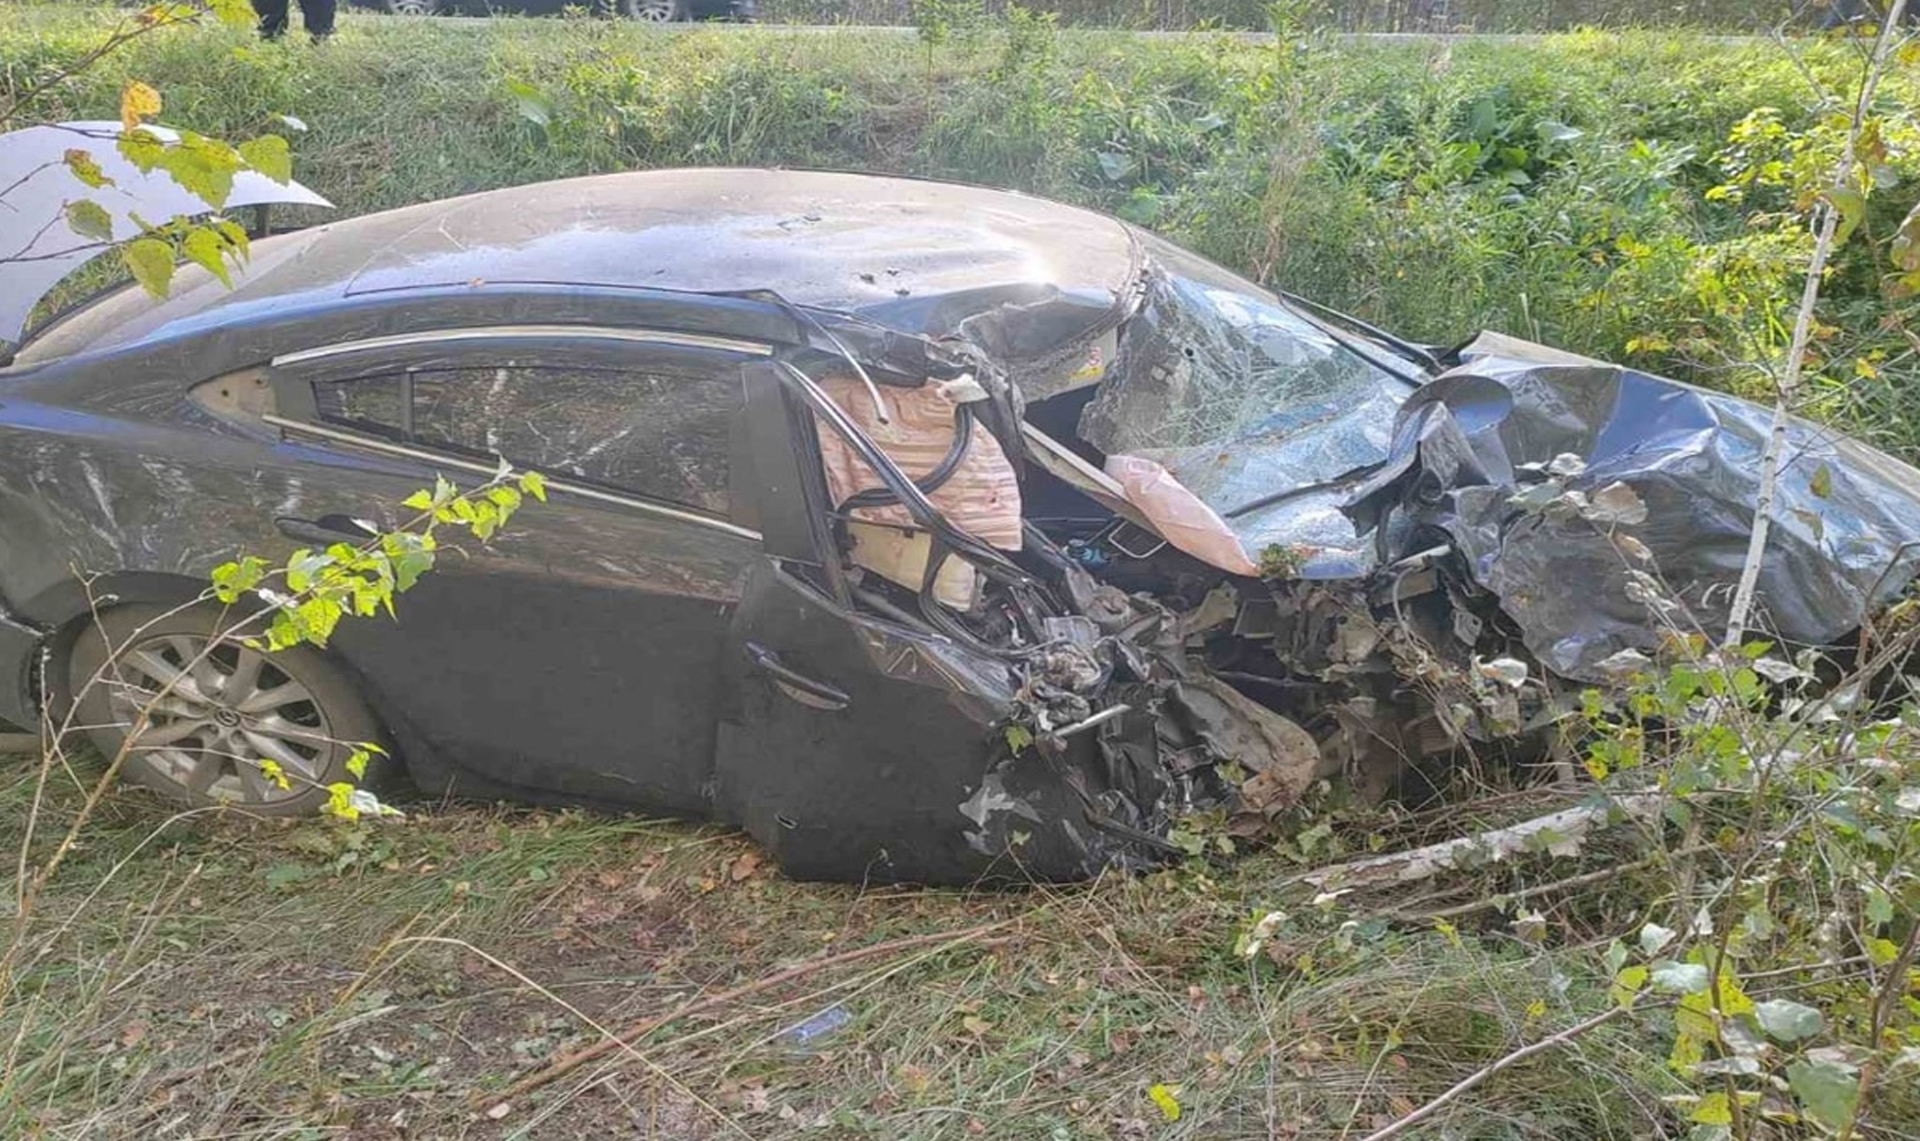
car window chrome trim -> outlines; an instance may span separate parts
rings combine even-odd
[[[473,460],[351,432],[289,419],[271,414],[258,416],[262,422],[287,432],[346,444],[378,453],[449,467],[470,473],[491,477],[497,473],[497,467]],[[756,542],[763,538],[759,532],[722,520],[639,498],[625,496],[570,482],[562,478],[547,477],[544,484],[547,490],[641,511],[677,521],[700,526]]]
[[[773,348],[765,343],[715,335],[666,330],[582,325],[532,324],[499,326],[477,326],[389,335],[326,345],[286,353],[272,359],[269,367],[283,367],[352,353],[424,345],[518,338],[549,338],[591,340],[611,340],[742,353],[761,357],[772,356]]]

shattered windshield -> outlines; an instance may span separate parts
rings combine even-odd
[[[1157,461],[1226,520],[1253,558],[1270,543],[1355,547],[1351,525],[1333,508],[1330,498],[1295,495],[1385,459],[1396,409],[1415,384],[1254,284],[1156,237],[1140,236],[1152,267],[1142,306],[1122,329],[1116,362],[1081,418],[1080,435],[1106,454],[1138,455]]]

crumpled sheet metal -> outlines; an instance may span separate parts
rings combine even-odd
[[[1601,663],[1621,650],[1655,648],[1667,624],[1714,634],[1722,629],[1747,548],[1772,412],[1736,398],[1487,333],[1462,352],[1462,362],[1405,402],[1386,465],[1355,492],[1346,509],[1364,531],[1398,508],[1452,538],[1474,576],[1520,626],[1528,649],[1551,671],[1579,682],[1607,682]],[[1797,644],[1831,644],[1859,626],[1867,612],[1897,597],[1920,569],[1920,489],[1911,471],[1878,451],[1819,426],[1794,420],[1777,490],[1771,540],[1757,586],[1763,629]],[[1575,455],[1587,466],[1565,486],[1589,495],[1616,482],[1627,484],[1648,508],[1644,523],[1606,528],[1574,514],[1529,512],[1511,501],[1516,492],[1544,477],[1522,465],[1544,465],[1563,453]],[[1656,619],[1632,571],[1655,572],[1682,609]],[[1623,550],[1609,532],[1629,534],[1652,553],[1645,563]]]

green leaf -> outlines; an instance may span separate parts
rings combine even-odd
[[[205,0],[207,7],[221,24],[230,27],[246,27],[255,23],[258,17],[249,0]]]
[[[1611,991],[1612,1000],[1619,1006],[1631,1006],[1649,978],[1649,968],[1643,965],[1634,965],[1619,970],[1615,976]]]
[[[188,132],[182,132],[178,142],[162,149],[156,165],[179,185],[215,211],[223,206],[232,189],[233,175],[243,167],[239,153],[225,143]]]
[[[1829,465],[1822,463],[1815,470],[1809,481],[1809,489],[1812,495],[1822,500],[1829,499],[1832,493],[1832,471]]]
[[[1865,195],[1854,187],[1833,187],[1827,194],[1829,204],[1839,213],[1839,223],[1835,235],[1835,244],[1841,244],[1845,242],[1864,217],[1866,209]]]
[[[231,276],[224,259],[226,244],[215,231],[208,227],[196,226],[187,230],[181,245],[182,251],[190,261],[208,270],[227,288],[232,288]]]
[[[285,184],[291,180],[291,157],[288,143],[283,137],[276,135],[264,135],[242,142],[237,149],[239,157],[254,171],[267,177],[278,183]]]
[[[1167,1122],[1177,1122],[1182,1114],[1182,1108],[1177,1098],[1178,1087],[1156,1083],[1148,1089],[1148,1095]]]
[[[541,502],[546,502],[546,483],[544,477],[537,472],[524,472],[520,477],[520,486],[522,491]]]
[[[305,864],[288,862],[274,865],[267,870],[264,877],[267,884],[274,889],[284,891],[302,882],[315,878],[319,873],[317,869]]]
[[[1858,1085],[1857,1070],[1850,1065],[1831,1061],[1813,1062],[1801,1061],[1789,1065],[1786,1072],[1790,1089],[1809,1115],[1831,1128],[1838,1129],[1851,1123],[1858,1104]]]
[[[346,821],[353,821],[359,819],[360,811],[353,798],[354,786],[344,782],[336,782],[327,786],[329,793],[329,801],[321,810]]]
[[[369,749],[365,746],[354,748],[345,766],[348,772],[357,779],[364,779],[368,765],[371,759]]]
[[[286,570],[286,581],[288,588],[296,593],[303,593],[312,586],[317,575],[334,561],[327,553],[315,552],[308,548],[300,548],[289,558]]]
[[[393,568],[395,576],[395,591],[404,592],[412,588],[422,574],[431,569],[434,563],[434,555],[429,551],[422,549],[412,549],[393,556]]]
[[[166,144],[156,135],[144,128],[122,133],[115,147],[124,159],[144,174],[150,172],[158,165],[166,150]]]
[[[1877,927],[1892,922],[1894,915],[1892,900],[1889,893],[1876,886],[1869,886],[1865,893],[1866,898],[1865,915],[1869,922]]]
[[[402,506],[416,510],[430,510],[434,505],[432,493],[424,488],[415,492],[402,501]]]
[[[1754,1014],[1762,1029],[1770,1036],[1782,1042],[1795,1042],[1820,1033],[1825,1024],[1820,1012],[1812,1007],[1789,1000],[1776,999],[1761,1002],[1756,1005]]]
[[[521,80],[509,78],[505,82],[505,86],[521,118],[544,129],[550,125],[553,107],[552,100],[536,87]]]
[[[296,610],[296,618],[304,639],[324,648],[339,620],[346,615],[344,608],[336,599],[326,597],[315,597],[300,603]]]
[[[231,605],[243,593],[254,588],[264,576],[266,563],[257,556],[245,556],[240,560],[215,567],[210,576],[216,597],[221,603]]]
[[[1004,731],[1005,738],[1011,750],[1016,753],[1022,752],[1033,744],[1034,738],[1030,729],[1022,724],[1015,723],[1007,725]]]
[[[1661,990],[1684,994],[1696,994],[1704,992],[1709,985],[1711,976],[1706,966],[1699,964],[1664,961],[1653,965],[1651,972],[1651,980]]]
[[[80,199],[68,203],[65,208],[66,221],[70,229],[79,236],[98,242],[110,242],[113,238],[113,225],[111,215],[101,206],[92,200]]]
[[[73,175],[86,186],[96,189],[113,184],[113,180],[103,172],[89,151],[78,148],[70,148],[64,152],[63,161]]]
[[[122,257],[133,277],[148,293],[157,298],[166,298],[175,269],[173,250],[167,243],[150,237],[133,240],[122,248]]]
[[[1639,936],[1639,941],[1642,953],[1650,957],[1665,948],[1676,937],[1676,932],[1654,923],[1649,922],[1643,926]]]
[[[1725,1092],[1715,1092],[1706,1095],[1700,1099],[1689,1119],[1693,1123],[1707,1125],[1730,1125],[1732,1121],[1731,1105]]]

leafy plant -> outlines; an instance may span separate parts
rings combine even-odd
[[[199,264],[224,283],[230,283],[230,267],[244,263],[249,248],[246,229],[222,216],[236,174],[248,170],[284,184],[291,178],[291,152],[285,137],[266,133],[232,144],[187,130],[167,138],[147,125],[163,111],[163,95],[146,82],[131,78],[119,89],[117,132],[76,132],[75,145],[64,150],[62,164],[80,189],[97,190],[112,184],[95,153],[108,146],[143,175],[159,171],[206,206],[206,215],[154,220],[132,213],[116,219],[94,199],[81,196],[68,202],[63,213],[68,229],[99,248],[114,248],[126,272],[153,296],[166,296],[179,259]],[[256,17],[245,0],[164,0],[135,11],[113,26],[74,64],[26,85],[0,106],[0,130],[15,130],[32,122],[62,84],[141,39],[208,21],[230,26],[250,26]],[[0,264],[27,254],[32,242],[0,257]],[[135,235],[121,240],[115,233],[125,223],[132,223]]]

